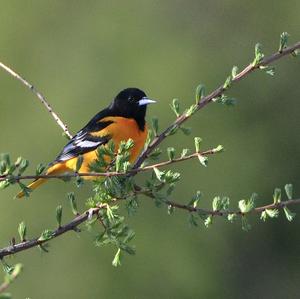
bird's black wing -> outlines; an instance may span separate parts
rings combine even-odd
[[[73,137],[63,149],[57,157],[54,162],[60,162],[65,161],[83,154],[95,150],[99,146],[105,144],[110,140],[111,136],[108,134],[100,137],[96,136],[92,136],[91,133],[101,131],[112,123],[112,121],[101,121],[104,117],[109,116],[109,110],[105,109],[93,117],[90,122]]]

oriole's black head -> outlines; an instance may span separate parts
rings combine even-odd
[[[147,104],[154,103],[156,102],[148,98],[145,93],[141,90],[136,88],[128,88],[121,91],[114,99],[109,107],[110,111],[116,116],[120,116],[128,118],[132,118],[136,120],[140,129],[144,131],[145,121],[145,117]]]

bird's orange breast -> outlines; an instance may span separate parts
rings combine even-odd
[[[143,131],[139,129],[139,128],[135,120],[121,117],[107,117],[100,120],[103,122],[112,121],[112,123],[104,129],[98,132],[89,133],[92,135],[100,137],[103,136],[110,136],[114,143],[117,151],[121,141],[126,141],[131,138],[134,142],[134,147],[131,149],[130,162],[134,162],[140,153],[144,146],[147,136],[148,131],[146,125]],[[92,151],[84,154],[83,157],[83,162],[79,171],[82,173],[90,171],[89,166],[91,163],[97,159],[97,149]],[[60,165],[61,171],[63,167],[66,170],[76,171],[76,167],[77,157],[76,157],[66,161],[62,163],[65,165]]]

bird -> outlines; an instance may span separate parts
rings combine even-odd
[[[148,132],[147,125],[145,120],[147,105],[156,102],[146,96],[145,92],[137,88],[126,88],[118,93],[109,106],[98,113],[80,130],[75,135],[64,147],[53,162],[48,165],[46,175],[54,175],[66,173],[75,172],[80,155],[83,159],[79,169],[76,171],[79,173],[85,173],[90,172],[90,164],[97,159],[98,148],[107,146],[108,142],[112,140],[115,146],[115,151],[117,152],[120,142],[132,139],[134,144],[133,148],[131,149],[129,161],[134,162],[144,147]],[[29,190],[32,191],[48,180],[45,178],[38,178],[28,185]],[[16,197],[21,198],[25,195],[25,191],[20,191]],[[84,179],[94,179],[91,177],[84,177]]]

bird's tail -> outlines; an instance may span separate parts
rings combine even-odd
[[[36,180],[29,184],[27,187],[31,191],[35,189],[48,180],[44,178],[40,178]],[[24,191],[20,191],[16,196],[17,198],[21,198],[25,196],[25,192]]]
[[[66,169],[65,165],[60,163],[57,163],[49,167],[46,173],[46,175],[52,174],[52,175],[61,173],[66,171]],[[40,178],[35,180],[26,187],[30,189],[28,190],[31,191],[35,189],[41,185],[48,181],[48,179],[44,178]],[[16,196],[16,198],[21,198],[25,196],[25,192],[24,191],[20,191]]]

